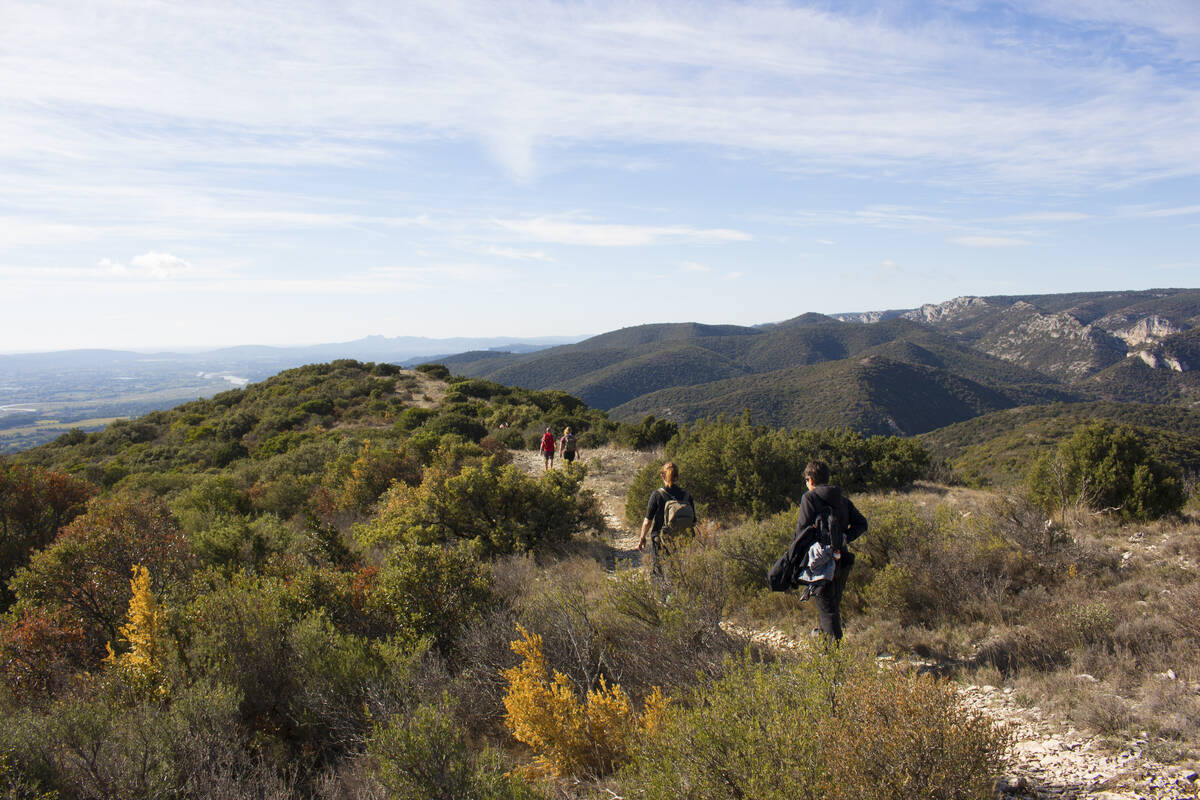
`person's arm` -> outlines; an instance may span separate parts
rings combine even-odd
[[[639,551],[644,549],[644,548],[648,534],[652,525],[652,520],[649,518],[645,518],[642,523],[640,536],[637,547]]]
[[[795,532],[796,537],[800,536],[808,527],[812,525],[815,518],[815,505],[812,499],[811,492],[806,492],[802,497],[800,504]]]
[[[857,509],[851,501],[846,499],[849,522],[846,537],[848,542],[857,538],[868,531],[868,524],[866,519]]]
[[[648,502],[647,509],[641,528],[640,536],[638,546],[638,551],[643,549],[648,535],[654,523],[659,507],[662,503],[660,490],[656,490],[652,492]]]

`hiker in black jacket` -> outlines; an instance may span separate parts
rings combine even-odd
[[[848,498],[844,496],[840,487],[830,485],[830,468],[824,461],[812,461],[807,464],[804,473],[807,490],[801,499],[795,535],[800,535],[816,522],[818,514],[827,507],[832,507],[836,513],[840,529],[844,530],[847,543],[855,539],[867,530],[867,521]],[[815,589],[812,595],[817,608],[820,631],[836,640],[842,638],[843,633],[840,614],[840,604],[846,581],[855,559],[848,547],[843,547],[835,557],[837,561],[833,580],[824,582]]]

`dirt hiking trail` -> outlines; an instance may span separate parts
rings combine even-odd
[[[612,550],[609,566],[617,560],[630,562],[635,566],[640,565],[642,553],[637,548],[640,531],[624,522],[626,494],[637,472],[646,464],[661,458],[661,451],[640,452],[609,446],[598,448],[580,451],[579,461],[589,469],[584,486],[595,494],[606,523],[603,536]],[[533,475],[540,474],[544,468],[544,459],[539,451],[513,451],[514,465]],[[562,466],[562,459],[556,455],[554,462],[556,469]]]

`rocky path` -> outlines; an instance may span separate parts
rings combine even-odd
[[[996,781],[996,797],[1007,800],[1176,800],[1200,796],[1200,775],[1191,768],[1160,764],[1142,753],[1145,740],[1134,740],[1115,753],[1103,746],[1099,739],[1045,713],[1038,706],[1026,707],[1017,703],[1012,690],[990,686],[958,685],[958,691],[965,705],[986,715],[1011,732],[1013,741],[1006,773]],[[775,629],[754,631],[730,624],[723,624],[728,633],[754,641],[764,646],[801,655],[809,645]],[[896,662],[890,658],[880,658],[881,666]],[[931,666],[918,662],[907,662],[912,667]]]
[[[595,493],[606,523],[604,534],[612,549],[612,561],[621,560],[640,565],[642,552],[636,549],[640,532],[624,522],[626,492],[638,470],[647,463],[655,459],[657,454],[632,451],[606,446],[580,452],[580,461],[589,468],[584,487]],[[531,474],[536,474],[545,468],[541,453],[536,451],[514,451],[514,463]],[[555,458],[556,467],[561,465],[560,459]]]
[[[997,780],[996,796],[1005,800],[1053,799],[1070,800],[1177,800],[1200,797],[1200,776],[1193,768],[1160,764],[1143,753],[1144,740],[1129,741],[1118,753],[1105,746],[1097,736],[1081,731],[1037,707],[1019,705],[1011,689],[989,686],[959,685],[959,691],[964,703],[1008,729],[1014,737],[1006,775]],[[625,493],[638,469],[657,456],[606,447],[582,453],[582,460],[590,469],[584,486],[595,492],[605,518],[613,558],[639,563],[641,554],[636,548],[639,533],[624,523]],[[808,645],[777,630],[748,630],[732,624],[724,624],[729,633],[778,650],[801,654]],[[533,474],[543,469],[540,452],[522,451],[514,453],[514,462]]]

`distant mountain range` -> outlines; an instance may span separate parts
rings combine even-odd
[[[848,426],[867,433],[917,434],[1007,408],[1065,402],[1111,401],[1199,406],[1200,398],[1200,289],[1155,290],[961,298],[915,309],[829,316],[809,313],[783,322],[751,327],[686,323],[636,326],[532,353],[466,352],[441,360],[456,374],[529,388],[564,390],[620,419],[636,419],[648,414],[683,421],[724,413],[737,415],[748,409],[756,422],[779,426]]]
[[[12,368],[89,368],[99,364],[141,363],[164,360],[206,366],[216,365],[254,368],[262,364],[272,369],[278,364],[288,364],[280,369],[342,358],[370,361],[398,363],[457,353],[467,350],[500,350],[510,353],[523,353],[580,340],[579,336],[531,337],[454,337],[450,338],[394,337],[372,335],[354,341],[297,346],[244,345],[192,352],[98,349],[84,349],[8,354],[0,354],[0,376]]]

